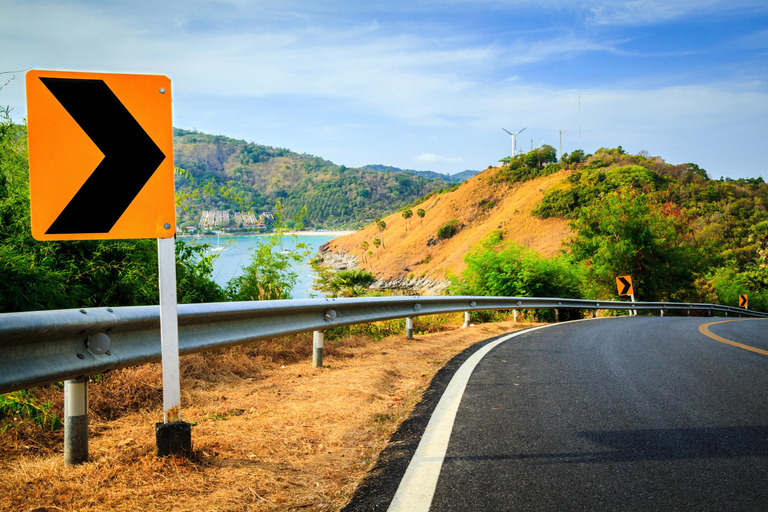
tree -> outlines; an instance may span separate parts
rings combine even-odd
[[[701,266],[703,258],[691,243],[693,235],[688,215],[671,203],[658,203],[649,195],[628,188],[607,194],[597,202],[582,208],[577,219],[571,223],[571,229],[576,233],[569,241],[570,255],[573,260],[582,264],[585,271],[587,288],[598,298],[614,297],[616,293],[616,277],[624,275],[632,276],[636,296],[642,301],[658,301],[683,300],[692,294],[696,272]]]
[[[377,228],[380,233],[383,234],[383,232],[386,228],[387,226],[385,222],[386,221],[380,220],[377,223]],[[380,235],[380,241],[383,247],[383,236]]]
[[[275,222],[273,226],[275,231],[271,236],[263,239],[256,245],[249,265],[244,268],[242,274],[235,277],[227,283],[226,292],[229,300],[240,301],[290,299],[293,288],[298,280],[299,271],[297,267],[304,262],[311,251],[306,243],[297,243],[297,235],[287,235],[287,226],[285,221],[283,204],[278,200],[274,212]],[[306,210],[304,207],[299,216],[294,217],[293,223],[297,230],[301,229]],[[286,249],[284,244],[287,237],[293,238],[294,245],[293,249]]]
[[[369,247],[369,245],[367,241],[363,241],[361,244],[360,248],[362,249],[363,253],[363,261],[366,262],[365,260],[365,256],[366,252]]]
[[[512,242],[502,242],[501,233],[497,231],[472,248],[464,257],[466,267],[460,277],[449,275],[451,281],[450,292],[456,295],[471,295],[517,297],[549,297],[582,298],[581,291],[582,285],[580,268],[569,263],[566,258],[555,258],[547,259],[528,249]],[[536,312],[537,318],[551,319],[551,313],[547,310],[540,310]],[[565,318],[578,318],[578,312],[565,310]]]
[[[413,216],[413,213],[411,209],[405,209],[402,213],[402,215],[405,220],[405,229],[407,233],[408,227],[408,223],[409,219]]]
[[[371,273],[367,271],[358,269],[342,270],[335,273],[326,269],[320,269],[314,265],[313,266],[321,277],[321,281],[316,281],[316,287],[321,291],[329,293],[331,297],[356,297],[364,295],[371,284],[376,281],[376,277]]]
[[[376,252],[377,258],[378,260],[378,254],[379,246],[383,245],[382,244],[381,240],[379,238],[375,238],[373,241],[373,244],[376,248]]]
[[[419,208],[416,212],[417,215],[420,219],[420,227],[423,227],[423,218],[425,217],[426,211],[423,209]]]

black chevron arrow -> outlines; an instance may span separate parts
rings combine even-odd
[[[151,177],[166,157],[117,97],[102,80],[40,77],[42,82],[89,137],[104,155],[103,159],[49,228],[45,234],[108,233]]]
[[[630,281],[629,281],[624,277],[619,277],[618,279],[623,285],[624,286],[619,295],[626,295],[631,287],[632,285]]]
[[[747,295],[740,295],[739,297],[740,303],[740,307],[746,307],[747,305]]]

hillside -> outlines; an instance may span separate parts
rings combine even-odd
[[[179,224],[183,226],[196,226],[203,210],[271,212],[278,200],[282,202],[288,219],[299,214],[303,206],[307,208],[305,226],[317,228],[357,228],[376,217],[388,214],[424,195],[454,185],[438,177],[428,178],[405,172],[384,173],[344,167],[312,155],[299,154],[283,148],[274,148],[225,137],[174,128],[174,163],[186,173],[177,177],[177,191],[186,196],[179,213]]]
[[[567,221],[559,218],[539,219],[531,214],[541,200],[546,191],[560,182],[569,174],[567,170],[520,184],[496,181],[496,175],[500,168],[491,168],[468,180],[454,191],[435,195],[410,207],[415,215],[408,220],[408,229],[400,211],[383,219],[387,227],[381,233],[373,224],[355,233],[331,241],[328,246],[329,251],[357,256],[361,267],[371,271],[385,281],[408,277],[425,278],[435,281],[444,281],[448,271],[458,274],[465,267],[462,259],[470,246],[497,230],[502,230],[505,239],[513,240],[547,256],[555,255],[569,232]],[[460,228],[457,234],[449,239],[437,240],[436,233],[439,228],[455,218]],[[364,255],[360,247],[363,242],[368,242],[372,255]],[[383,239],[383,246],[376,250],[372,243],[375,238]],[[414,213],[420,208],[426,211],[423,221]]]
[[[461,183],[478,174],[478,171],[466,170],[452,175],[430,171],[421,171],[409,169],[405,169],[377,164],[373,165],[367,165],[360,167],[363,169],[378,172],[401,172],[420,176],[429,179],[441,179],[448,182],[457,183]]]
[[[620,148],[601,148],[592,156],[578,150],[556,164],[554,148],[547,147],[516,158],[502,167],[488,169],[446,193],[430,195],[408,206],[415,215],[407,222],[399,212],[383,219],[387,227],[380,231],[375,223],[358,232],[329,242],[325,261],[336,267],[355,264],[374,273],[388,288],[410,289],[424,293],[439,293],[444,289],[437,285],[450,273],[458,274],[466,268],[463,259],[470,247],[496,231],[503,241],[513,241],[551,259],[561,249],[567,250],[571,261],[594,292],[610,297],[617,272],[630,272],[643,282],[644,292],[656,300],[678,297],[700,302],[736,303],[734,298],[748,290],[768,306],[762,290],[768,289],[768,185],[760,178],[710,180],[706,171],[691,163],[673,165],[647,154],[630,155]],[[439,228],[452,224],[458,233],[449,238],[436,236]],[[680,282],[669,289],[675,264]],[[621,257],[617,254],[634,243],[639,245]],[[427,212],[422,222],[415,214],[419,208]],[[562,242],[573,235],[577,238],[566,247]],[[377,249],[372,242],[377,238],[383,243]],[[576,231],[570,232],[569,223],[573,221]]]

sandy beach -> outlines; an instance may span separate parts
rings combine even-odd
[[[357,231],[292,231],[288,233],[289,235],[310,236],[334,236],[338,237],[354,233]]]

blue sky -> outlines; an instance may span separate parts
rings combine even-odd
[[[15,76],[0,92],[0,105],[10,105],[17,120],[26,114],[23,70],[33,69],[162,74],[173,79],[174,126],[224,135],[319,156],[350,167],[378,163],[401,167],[453,173],[468,169],[481,170],[511,153],[511,141],[501,128],[515,132],[528,127],[518,138],[518,149],[546,143],[558,148],[561,129],[563,151],[621,146],[631,152],[647,151],[672,163],[696,162],[714,177],[768,177],[768,164],[763,149],[768,143],[768,4],[763,0],[589,0],[570,2],[558,0],[474,0],[359,2],[284,0],[157,1],[2,0],[0,11],[0,71],[22,71],[0,75],[0,85]]]

